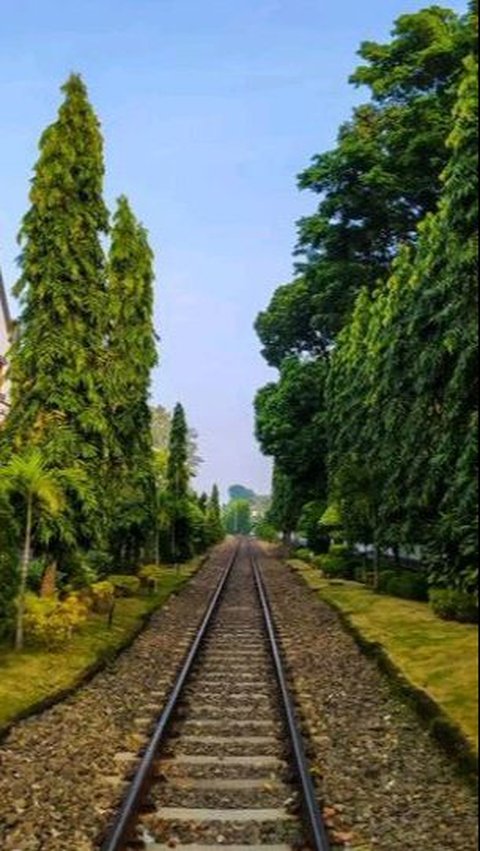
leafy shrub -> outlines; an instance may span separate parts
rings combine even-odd
[[[27,585],[28,589],[36,593],[40,591],[45,568],[45,563],[43,559],[34,559],[30,561],[28,569]]]
[[[115,592],[114,585],[107,580],[95,583],[88,589],[88,593],[91,599],[92,610],[97,613],[101,614],[109,612],[114,600]]]
[[[338,578],[342,579],[351,580],[355,579],[355,572],[359,565],[359,560],[349,552],[348,548],[343,545],[333,545],[330,549],[329,553],[323,556],[319,559],[321,568],[326,577],[334,579]]]
[[[428,600],[428,584],[425,576],[420,573],[413,571],[402,571],[388,570],[380,573],[378,589],[377,590],[386,594],[400,598],[420,601],[424,601]]]
[[[452,620],[464,623],[478,623],[478,600],[476,596],[461,591],[450,589],[433,589],[430,593],[430,601],[432,609],[437,616],[445,620]]]
[[[137,595],[140,589],[140,580],[137,576],[127,575],[122,575],[110,575],[108,580],[114,587],[116,596],[131,597]]]
[[[70,639],[74,631],[87,619],[87,608],[77,594],[73,594],[60,602],[51,598],[42,599],[33,594],[27,594],[24,621],[24,626],[26,638],[35,643],[52,650],[58,649]]]
[[[278,537],[279,537],[277,529],[265,519],[260,519],[256,524],[254,528],[255,533],[257,537],[265,541],[274,542],[278,541]]]
[[[19,575],[18,568],[18,560],[13,557],[7,552],[0,552],[0,638],[5,638],[12,632],[15,615],[15,597],[17,592]]]
[[[309,549],[303,548],[298,548],[295,552],[295,558],[310,563],[312,559],[312,555]]]
[[[380,593],[388,593],[387,588],[389,584],[396,574],[396,571],[391,568],[387,570],[382,570],[379,575],[378,582],[377,591]]]
[[[156,565],[148,565],[143,567],[138,571],[138,575],[141,585],[147,588],[151,591],[155,592],[158,590],[158,586],[162,578],[162,569]]]

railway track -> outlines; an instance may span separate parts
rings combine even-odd
[[[208,851],[220,845],[229,851],[308,849],[328,850],[329,846],[316,799],[282,665],[282,660],[269,603],[252,546],[245,541],[239,543],[217,586],[167,704],[162,713],[112,827],[101,846],[101,851],[163,851],[174,846],[180,851]]]

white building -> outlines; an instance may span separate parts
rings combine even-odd
[[[4,285],[0,269],[0,421],[4,418],[8,409],[8,384],[6,379],[7,363],[7,354],[9,347],[12,324]]]

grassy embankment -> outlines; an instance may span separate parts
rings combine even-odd
[[[106,615],[89,614],[88,620],[61,651],[48,652],[39,648],[30,647],[19,653],[4,645],[0,645],[0,735],[13,720],[23,717],[55,701],[76,687],[81,681],[111,658],[121,649],[129,644],[141,629],[149,615],[163,604],[171,594],[179,590],[198,568],[202,560],[197,559],[178,569],[164,568],[162,578],[157,593],[117,599],[112,627],[107,628]]]
[[[290,559],[289,563],[318,594],[340,612],[345,623],[351,626],[359,642],[382,655],[384,662],[391,662],[393,672],[412,686],[412,695],[421,698],[422,692],[440,708],[436,719],[431,706],[429,714],[440,737],[449,723],[463,735],[474,751],[478,752],[478,626],[443,621],[436,617],[427,604],[377,594],[355,582],[323,579],[318,570],[300,561]]]

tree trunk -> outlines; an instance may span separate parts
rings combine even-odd
[[[32,525],[32,496],[29,495],[27,501],[27,513],[23,554],[21,564],[20,581],[19,592],[17,602],[17,615],[15,645],[15,649],[19,651],[23,649],[23,623],[25,603],[25,596],[30,558],[31,537]]]
[[[373,586],[376,591],[379,585],[380,563],[380,549],[376,543],[374,546],[374,565]]]
[[[57,563],[55,560],[48,564],[43,575],[41,584],[40,595],[42,598],[55,597],[57,589],[56,587],[57,573]]]

